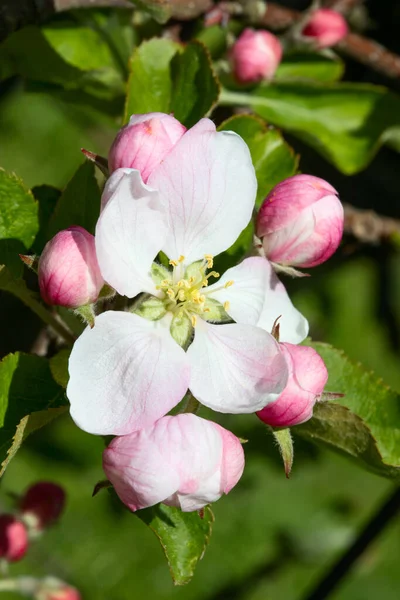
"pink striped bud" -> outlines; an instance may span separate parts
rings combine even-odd
[[[327,9],[319,9],[311,13],[310,17],[301,32],[302,36],[306,37],[313,41],[318,48],[324,48],[332,46],[341,41],[348,33],[348,26],[343,16],[338,12],[325,8]]]
[[[279,39],[271,33],[267,31],[257,31],[247,28],[242,33],[233,46],[230,55],[234,75],[239,83],[257,83],[263,80],[272,78],[282,58],[282,48]]]
[[[287,385],[278,398],[256,414],[265,423],[273,427],[290,427],[305,422],[312,417],[314,405],[321,395],[328,379],[328,372],[322,359],[316,351],[309,347],[299,346],[281,342],[280,346],[289,368],[289,376]]]
[[[263,246],[266,257],[272,262],[282,265],[300,267],[311,267],[320,264],[328,259],[338,248],[343,232],[343,208],[336,191],[330,184],[319,178],[309,175],[301,174],[288,178],[277,185],[266,198],[260,209],[257,219],[257,236],[263,240]]]
[[[240,441],[233,434],[214,423],[191,414],[180,414],[176,416],[166,416],[157,421],[153,426],[122,437],[115,437],[103,454],[103,468],[121,500],[133,511],[162,502],[170,506],[176,506],[187,512],[197,510],[218,499],[232,489],[241,477],[244,466],[244,454]]]
[[[26,526],[12,515],[8,514],[0,515],[0,557],[10,562],[15,562],[21,559],[26,553],[28,546],[28,535]]]
[[[20,501],[20,510],[25,519],[28,515],[29,522],[33,521],[35,529],[41,530],[58,519],[64,508],[65,504],[65,492],[60,486],[51,482],[39,482],[29,487]]]
[[[80,226],[73,226],[56,234],[46,245],[40,258],[38,269],[40,290],[42,297],[48,304],[64,306],[70,308],[76,308],[86,304],[95,302],[104,284],[97,261],[94,237]]]
[[[161,162],[184,134],[186,129],[180,122],[170,115],[162,113],[149,113],[132,115],[128,124],[119,131],[111,147],[108,159],[110,174],[119,168],[132,168],[140,171],[143,181],[146,183],[151,173]]]

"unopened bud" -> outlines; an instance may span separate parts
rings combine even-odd
[[[289,376],[287,385],[278,398],[256,414],[265,423],[273,427],[290,427],[305,422],[311,418],[316,401],[320,398],[328,378],[328,372],[322,359],[316,351],[310,347],[298,346],[281,342],[280,346],[289,369]]]
[[[267,31],[257,31],[247,28],[243,32],[232,47],[230,55],[234,76],[239,83],[257,83],[263,80],[272,78],[282,58],[282,48],[279,39],[274,35]]]
[[[8,514],[0,515],[0,557],[10,562],[14,562],[20,560],[26,553],[28,546],[28,535],[26,527],[23,522],[17,519],[12,515]]]
[[[29,487],[20,501],[20,510],[24,517],[28,522],[32,523],[35,529],[41,530],[58,519],[64,508],[65,504],[65,493],[62,487],[51,482],[39,482]]]
[[[81,595],[77,589],[62,582],[57,582],[57,580],[47,582],[39,589],[35,595],[35,600],[81,600]]]
[[[95,302],[104,284],[97,261],[94,237],[80,226],[73,226],[56,234],[46,245],[39,261],[39,284],[42,297],[48,304],[64,306],[70,308],[76,308],[86,304]]]
[[[319,48],[324,48],[332,46],[341,41],[348,33],[348,26],[343,16],[339,13],[330,9],[319,9],[311,13],[310,17],[301,32],[301,36],[308,38]]]
[[[257,217],[257,236],[262,239],[265,255],[272,262],[282,265],[302,267],[310,267],[315,266],[327,260],[336,250],[342,238],[344,217],[342,205],[334,188],[324,180],[310,175],[300,174],[287,179],[278,184],[270,193],[264,201]]]
[[[161,162],[184,134],[187,129],[176,119],[170,115],[162,113],[149,113],[132,115],[128,124],[119,131],[110,149],[108,160],[110,174],[119,168],[132,168],[140,171],[143,181],[146,183],[151,173]]]

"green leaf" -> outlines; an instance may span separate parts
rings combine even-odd
[[[32,247],[34,251],[39,254],[41,253],[47,241],[47,234],[49,223],[61,194],[61,191],[54,187],[46,185],[43,185],[32,188],[32,192],[38,203],[38,214],[40,227]]]
[[[153,39],[143,43],[135,49],[129,65],[130,75],[128,80],[124,122],[128,121],[131,114],[151,112],[169,112],[171,102],[172,86],[170,71],[170,64],[179,47],[175,42],[165,39]]]
[[[23,270],[23,265],[19,258],[18,254],[23,253],[30,248],[33,242],[39,228],[38,211],[38,206],[32,194],[14,174],[9,174],[0,168],[0,263],[4,264],[8,267],[15,277],[21,277]]]
[[[279,448],[283,463],[286,477],[289,478],[290,474],[293,464],[294,453],[292,436],[289,428],[284,428],[282,429],[277,429],[272,431],[275,440]]]
[[[176,55],[172,62],[173,92],[171,106],[171,111],[177,119],[189,127],[193,126],[196,122],[210,111],[218,100],[219,90],[219,83],[212,69],[210,56],[205,46],[200,41],[193,41],[188,44],[182,53]]]
[[[107,97],[123,93],[123,81],[116,61],[108,44],[98,32],[88,27],[81,27],[76,24],[70,26],[64,23],[60,23],[40,29],[31,25],[11,35],[0,47],[0,80],[18,74],[31,81],[50,83],[63,86],[67,89],[83,89],[94,94]],[[28,47],[30,52],[25,52]]]
[[[286,81],[291,80],[306,81],[308,80],[326,83],[331,83],[337,81],[342,77],[344,70],[344,63],[337,57],[331,57],[323,54],[311,53],[292,53],[285,56],[283,60],[280,64],[274,76],[275,81]]]
[[[380,475],[391,478],[400,479],[400,395],[391,389],[372,373],[365,370],[358,364],[354,364],[340,351],[327,344],[306,342],[322,356],[329,372],[329,378],[326,391],[343,393],[344,397],[334,402],[324,400],[315,406],[313,419],[291,430],[296,433],[332,448],[350,457],[366,468]]]
[[[250,93],[224,92],[221,96],[221,104],[244,105],[251,105],[255,112],[268,121],[289,131],[312,146],[341,171],[346,174],[353,174],[365,168],[372,159],[382,143],[389,139],[392,130],[400,125],[400,100],[398,96],[384,88],[365,84],[340,83],[327,86],[277,83],[279,84],[261,85]]]
[[[52,375],[54,379],[64,390],[67,386],[69,379],[68,363],[71,350],[69,349],[63,349],[50,359],[49,364]]]
[[[149,526],[159,539],[165,553],[173,580],[176,585],[183,585],[189,582],[193,575],[196,565],[203,555],[210,538],[214,519],[213,514],[209,505],[204,510],[203,518],[196,512],[187,513],[173,507],[160,504],[153,507],[138,511],[134,514]]]
[[[269,127],[259,118],[248,115],[241,115],[229,118],[219,126],[218,131],[234,131],[242,137],[249,147],[256,174],[258,185],[256,204],[257,209],[271,189],[282,180],[295,174],[298,166],[298,158],[291,147],[287,144],[278,130]],[[222,255],[216,259],[215,267],[221,272],[236,264],[250,247],[253,240],[253,223],[250,223],[231,247]]]
[[[95,167],[93,163],[89,162],[84,162],[78,169],[66,187],[58,201],[49,223],[48,232],[48,238],[52,237],[59,231],[73,225],[80,225],[91,233],[94,233],[95,226],[100,212],[100,206],[101,194],[95,176]]]
[[[188,43],[184,49],[176,43],[166,39],[153,39],[143,43],[135,50],[130,63],[130,71],[124,121],[128,121],[131,114],[149,112],[173,112],[175,117],[189,127],[206,114],[214,105],[217,100],[219,91],[219,85],[212,69],[209,55],[207,50],[201,43],[196,41]]]
[[[53,379],[47,359],[41,357],[19,353],[7,355],[0,364],[0,476],[3,474],[11,459],[29,433],[45,424],[66,410],[66,401],[63,389]]]

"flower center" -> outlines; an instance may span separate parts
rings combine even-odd
[[[204,289],[209,286],[209,279],[212,277],[217,279],[221,276],[216,271],[212,271],[207,274],[207,270],[212,269],[213,265],[213,255],[206,254],[203,260],[192,264],[185,269],[183,264],[186,257],[181,256],[176,260],[170,260],[169,262],[173,269],[171,273],[171,277],[163,280],[155,287],[163,292],[165,309],[175,315],[184,314],[190,318],[193,327],[196,325],[197,317],[203,315],[206,319],[206,313],[210,311],[207,300],[208,291]],[[233,284],[233,281],[227,281],[223,287],[226,288]],[[228,309],[228,303],[225,303],[224,308]]]

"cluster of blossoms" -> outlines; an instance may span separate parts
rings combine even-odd
[[[239,84],[251,84],[258,83],[263,80],[271,80],[275,73],[282,59],[283,51],[282,45],[278,37],[266,30],[257,30],[246,28],[233,45],[230,52],[230,60],[234,76]],[[339,42],[348,34],[348,28],[345,18],[339,13],[330,9],[317,9],[310,13],[298,32],[299,41],[317,49],[329,48]]]
[[[58,485],[51,482],[38,482],[28,488],[22,496],[18,498],[15,514],[7,513],[0,515],[0,560],[4,563],[12,563],[21,560],[27,552],[31,541],[40,536],[46,529],[57,521],[63,511],[65,503],[65,494],[63,489]],[[40,580],[30,577],[21,577],[11,581],[10,590],[14,589],[36,600],[80,600],[80,594],[76,589],[61,581],[51,577]]]
[[[168,415],[188,394],[200,404],[222,413],[256,413],[267,425],[284,427],[307,421],[326,384],[327,372],[322,360],[313,349],[297,345],[307,337],[308,323],[291,302],[273,268],[312,267],[327,259],[336,250],[342,235],[343,211],[334,188],[314,176],[298,175],[279,184],[265,200],[257,218],[258,253],[220,275],[214,269],[214,258],[232,245],[252,218],[258,185],[248,147],[234,132],[217,132],[213,122],[205,118],[188,130],[169,114],[132,115],[129,124],[119,132],[109,154],[110,175],[102,195],[101,212],[94,237],[77,226],[59,233],[47,244],[39,263],[39,282],[46,300],[72,307],[93,302],[104,281],[122,296],[135,300],[127,311],[108,310],[96,316],[94,326],[87,328],[75,343],[70,358],[67,394],[71,404],[71,415],[78,426],[89,433],[116,436],[103,454],[103,469],[123,502],[133,511],[161,502],[188,511],[198,510],[233,489],[244,469],[244,454],[240,440],[221,426],[190,413]]]

